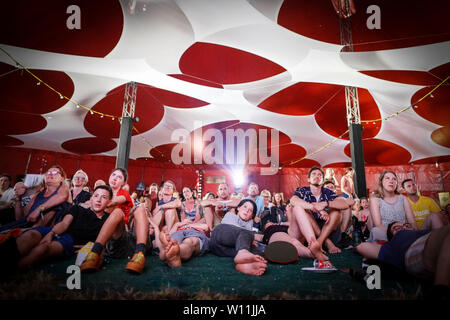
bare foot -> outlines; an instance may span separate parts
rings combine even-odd
[[[327,244],[327,248],[329,253],[332,254],[341,253],[341,250],[333,244],[332,243],[328,243],[330,244]]]
[[[163,246],[166,247],[170,241],[170,235],[167,230],[162,230],[159,235],[159,239]]]
[[[242,273],[257,276],[261,276],[265,271],[267,267],[267,264],[263,262],[253,262],[251,263],[242,263],[236,264],[236,270]]]
[[[180,253],[180,249],[179,245],[177,241],[173,239],[170,239],[165,249],[165,253],[167,261],[170,266],[174,266],[174,267],[182,265],[181,260]]]
[[[328,257],[323,253],[322,248],[320,244],[317,240],[312,240],[309,246],[308,246],[313,255],[319,260],[325,261],[328,260]]]
[[[240,250],[236,256],[235,255],[234,262],[237,264],[251,263],[256,262],[260,262],[267,263],[267,261],[262,257],[258,255],[250,253],[248,250],[244,249]]]

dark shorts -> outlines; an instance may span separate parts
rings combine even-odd
[[[340,225],[338,225],[338,227],[334,230],[332,231],[328,237],[335,245],[341,240],[342,234],[341,235]],[[325,221],[321,219],[317,219],[317,218],[315,219],[320,228],[321,229],[322,229],[325,223]]]
[[[170,235],[170,238],[172,238],[176,240],[180,243],[185,239],[187,238],[194,237],[198,238],[200,242],[200,255],[203,254],[209,250],[209,238],[203,233],[195,229],[191,228],[190,229],[180,230],[177,231]]]
[[[74,240],[71,235],[67,233],[64,233],[60,235],[56,235],[53,237],[53,241],[58,242],[62,245],[64,252],[64,256],[68,257],[73,255],[75,253],[74,244]],[[48,227],[43,226],[39,227],[32,228],[26,231],[34,230],[37,231],[41,234],[42,238],[46,236],[52,229],[52,227]]]
[[[117,239],[111,239],[106,243],[105,250],[105,255],[110,258],[130,258],[133,256],[136,246],[136,235],[134,231],[130,232],[123,231],[122,235]],[[150,253],[152,248],[152,243],[149,235],[147,240],[146,251],[146,255]]]
[[[265,229],[264,234],[262,241],[264,244],[268,244],[271,237],[274,233],[281,232],[288,233],[288,226],[286,225],[272,225]]]

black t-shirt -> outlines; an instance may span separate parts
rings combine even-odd
[[[73,206],[70,210],[68,214],[73,215],[73,220],[66,233],[70,234],[73,237],[75,245],[83,245],[90,241],[95,241],[100,230],[109,215],[108,213],[104,213],[103,218],[98,218],[96,214],[90,209],[88,209],[78,206]]]
[[[73,201],[74,205],[78,205],[87,201],[91,198],[91,193],[84,190],[82,190]],[[73,198],[73,191],[71,191],[72,196]]]

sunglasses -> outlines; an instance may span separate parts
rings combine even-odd
[[[45,174],[50,175],[54,175],[59,174],[61,173],[57,170],[50,170]]]

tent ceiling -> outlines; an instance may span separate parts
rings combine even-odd
[[[182,128],[194,138],[196,132],[216,129],[223,133],[228,129],[279,129],[280,166],[345,165],[351,162],[346,118],[344,85],[358,87],[362,121],[384,118],[418,101],[450,74],[450,27],[448,23],[449,6],[447,1],[433,1],[433,7],[422,1],[355,0],[357,12],[352,18],[354,53],[342,52],[339,31],[339,20],[330,1],[289,0],[177,1],[137,0],[134,12],[130,10],[131,1],[26,1],[2,2],[0,46],[41,80],[62,94],[63,98],[27,73],[16,69],[16,63],[0,51],[0,144],[5,145],[81,154],[116,155],[125,85],[129,80],[138,82],[136,114],[140,121],[135,125],[130,156],[134,159],[152,158],[168,162],[176,143],[171,134]],[[368,165],[388,165],[450,161],[450,91],[447,83],[417,105],[387,120],[364,123],[363,137],[365,160]],[[381,15],[381,29],[368,30],[366,23],[371,14],[365,12],[369,5],[379,5]],[[66,9],[73,4],[79,5],[81,29],[68,29],[66,23],[71,15]],[[94,112],[77,108],[74,101]],[[313,152],[333,141],[330,146],[319,152]],[[312,152],[308,159],[291,164]]]

